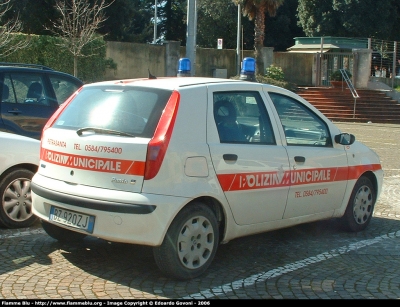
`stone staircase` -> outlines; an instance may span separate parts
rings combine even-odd
[[[311,103],[333,122],[363,122],[400,124],[400,103],[385,94],[386,91],[369,89],[356,89],[359,97],[355,99],[348,88],[318,87],[299,87],[296,93]]]

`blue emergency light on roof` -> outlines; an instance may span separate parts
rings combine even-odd
[[[177,77],[190,77],[191,75],[191,64],[190,59],[186,58],[180,58],[178,62],[178,70]]]
[[[242,62],[242,66],[240,74],[240,80],[254,81],[256,80],[255,77],[256,63],[255,59],[250,57],[245,57]]]

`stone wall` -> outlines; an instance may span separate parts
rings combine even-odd
[[[161,45],[115,42],[109,41],[107,44],[106,56],[113,59],[117,66],[117,70],[108,70],[103,78],[106,80],[127,79],[134,78],[148,78],[149,72],[157,77],[176,76],[178,63],[179,58],[185,57],[186,47],[180,46],[180,42],[169,41]],[[273,48],[269,47],[265,47],[261,50],[264,63],[264,70],[272,64],[282,68],[286,81],[302,86],[312,86],[316,84],[316,54],[312,53],[280,52],[273,52]],[[230,78],[237,75],[238,66],[236,62],[236,50],[230,49],[197,48],[195,68],[196,76],[205,77],[224,76],[222,77]],[[365,78],[357,78],[357,75],[362,76],[364,75],[363,69],[367,71],[365,76],[369,76],[370,65],[365,58],[370,55],[361,50],[360,59],[360,65],[357,66],[357,71],[355,76],[357,88],[366,88],[368,80]],[[241,58],[254,56],[254,52],[251,50],[242,51]]]
[[[106,58],[112,58],[117,65],[117,70],[108,70],[105,75],[105,80],[109,80],[148,77],[148,69],[154,76],[176,76],[177,72],[177,67],[179,58],[185,57],[186,48],[181,46],[179,42],[168,42],[162,45],[116,42],[108,41],[107,45]],[[237,75],[236,50],[231,49],[196,48],[196,76],[207,77],[213,77],[215,70],[226,70],[226,77],[230,78]],[[273,54],[273,48],[265,47],[262,51],[265,69],[275,62],[277,52]],[[241,53],[243,57],[253,57],[255,53],[251,50],[246,50]],[[299,59],[297,66],[308,65],[311,61]],[[287,64],[281,57],[278,58],[279,66]],[[299,63],[305,63],[300,65]]]

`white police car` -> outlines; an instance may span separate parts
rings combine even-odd
[[[39,165],[39,161],[40,141],[32,138],[12,133],[4,132],[0,132],[0,223],[0,227],[13,228],[19,228],[28,227],[34,224],[38,219],[32,212],[32,206],[30,185],[32,177],[37,170]]]
[[[55,239],[65,241],[79,240],[88,235],[111,241],[153,246],[155,261],[165,276],[181,279],[194,278],[205,272],[214,258],[218,245],[239,237],[323,219],[340,218],[346,228],[351,231],[363,231],[369,223],[382,186],[383,174],[379,158],[373,151],[355,140],[353,135],[342,132],[318,110],[295,93],[275,86],[247,81],[196,77],[172,77],[168,78],[110,81],[85,85],[56,112],[44,128],[41,143],[40,166],[32,181],[33,212],[41,219],[44,230]]]

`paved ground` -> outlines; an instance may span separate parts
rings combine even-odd
[[[0,229],[0,299],[179,299],[320,299],[395,299],[400,298],[400,164],[398,157],[400,146],[400,125],[338,123],[342,130],[355,134],[358,139],[375,150],[380,156],[385,174],[383,191],[375,209],[374,218],[366,231],[355,234],[341,231],[335,221],[318,222],[234,240],[220,247],[213,263],[207,274],[200,278],[185,282],[178,282],[160,275],[149,248],[120,244],[112,244],[98,239],[88,239],[82,244],[73,246],[60,244],[43,233],[39,225],[25,229],[14,230]]]

